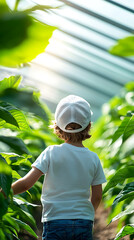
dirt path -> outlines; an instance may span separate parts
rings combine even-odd
[[[94,236],[93,240],[114,240],[115,237],[117,233],[117,221],[114,222],[107,226],[107,219],[110,209],[108,210],[109,209],[104,209],[103,205],[101,205],[98,209],[96,213],[94,227]],[[120,239],[125,240],[129,240],[129,236],[127,236],[125,237]]]
[[[116,221],[112,223],[108,226],[107,225],[107,219],[109,212],[109,210],[104,208],[102,204],[98,209],[96,213],[94,225],[94,235],[93,240],[114,240],[116,233],[117,221]],[[42,240],[41,236],[42,234],[42,224],[40,223],[41,213],[41,208],[36,211],[38,212],[34,214],[36,219],[37,225],[38,230],[36,232],[39,237],[38,240]],[[127,236],[121,239],[122,240],[129,240],[129,236]]]

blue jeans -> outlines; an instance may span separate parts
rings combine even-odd
[[[42,240],[92,240],[92,231],[93,221],[89,220],[79,219],[74,219],[70,220],[64,219],[66,220],[54,220],[43,223],[43,229]]]

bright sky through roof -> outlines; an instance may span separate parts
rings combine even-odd
[[[50,0],[20,0],[19,9],[24,8],[22,9],[28,8],[36,3],[39,4],[55,6],[63,4],[62,8],[55,9],[48,12],[36,11],[36,17],[43,22],[48,24],[57,26],[61,30],[55,30],[49,44],[46,49],[45,52],[36,57],[32,62],[30,68],[24,69],[25,73],[25,84],[36,85],[40,89],[42,96],[54,105],[63,97],[67,94],[77,94],[85,98],[90,102],[91,102],[95,111],[94,117],[96,118],[100,115],[101,109],[101,105],[109,100],[114,95],[119,92],[120,88],[128,81],[133,81],[133,63],[127,59],[114,56],[108,53],[109,48],[115,44],[117,40],[130,35],[131,29],[134,29],[134,15],[130,12],[107,1],[101,0],[64,0],[60,1]],[[131,9],[134,9],[134,0],[112,0],[111,2],[119,3]],[[13,9],[15,0],[7,0]],[[62,1],[68,3],[67,5],[62,3]],[[69,6],[71,2],[73,6]]]

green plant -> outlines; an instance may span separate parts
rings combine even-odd
[[[6,2],[6,0],[2,0],[0,3],[0,65],[11,67],[15,67],[22,66],[30,61],[35,58],[38,54],[42,53],[48,44],[53,32],[56,28],[41,22],[35,18],[34,12],[37,10],[47,11],[49,9],[53,7],[51,6],[35,4],[31,8],[23,10],[18,10],[18,5],[20,1],[16,1],[14,9],[10,9],[10,8]]]
[[[35,91],[30,91],[26,89],[19,88],[19,84],[21,80],[21,76],[11,76],[0,81],[0,186],[3,190],[6,196],[6,199],[1,192],[0,195],[0,232],[1,240],[14,239],[20,239],[18,233],[25,230],[36,239],[37,237],[31,227],[36,228],[36,224],[32,214],[32,208],[38,206],[32,203],[40,199],[43,177],[27,192],[13,197],[11,187],[12,182],[24,176],[31,168],[31,164],[42,151],[50,144],[54,144],[60,142],[48,127],[51,119],[51,114],[45,105],[39,101],[39,92]]]
[[[127,37],[126,37],[123,39],[118,40],[117,44],[110,49],[109,52],[112,54],[124,57],[131,56],[133,56],[134,54],[134,36],[129,36]]]
[[[120,96],[116,96],[108,103],[103,106],[103,116],[95,124],[94,128],[92,131],[93,138],[86,144],[91,150],[95,150],[99,156],[102,161],[103,165],[108,181],[108,182],[104,189],[103,194],[104,201],[106,206],[108,207],[112,205],[111,212],[109,219],[110,222],[120,219],[120,223],[125,222],[126,224],[121,231],[114,239],[119,239],[124,236],[130,234],[132,239],[134,231],[132,223],[132,215],[134,211],[134,200],[133,202],[134,194],[134,150],[133,146],[134,138],[134,83],[132,82],[126,84]]]

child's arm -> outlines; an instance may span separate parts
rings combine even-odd
[[[34,167],[24,176],[24,177],[18,180],[12,184],[12,187],[11,185],[14,195],[17,194],[22,193],[26,191],[32,187],[36,181],[40,178],[43,173],[38,169]]]
[[[92,186],[92,190],[91,203],[92,203],[95,210],[96,211],[101,201],[102,197],[102,185],[100,184],[101,185],[96,185]]]

